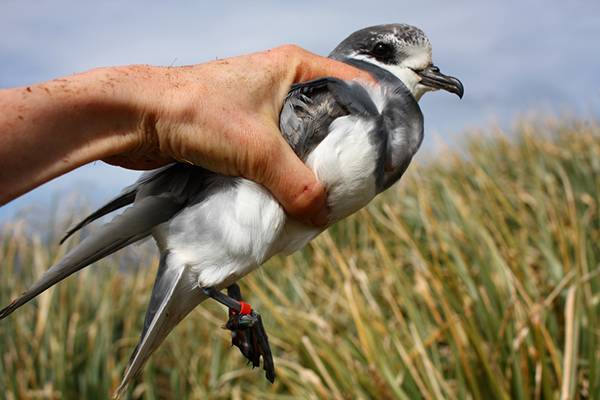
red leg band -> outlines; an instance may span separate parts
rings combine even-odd
[[[240,314],[245,315],[250,314],[252,310],[251,305],[240,300]]]

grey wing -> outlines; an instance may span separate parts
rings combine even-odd
[[[113,253],[120,249],[149,235],[153,227],[167,220],[182,208],[182,200],[171,196],[154,196],[143,199],[110,222],[102,227],[96,232],[82,241],[62,259],[43,274],[37,282],[9,305],[0,311],[0,319],[4,318],[21,306],[55,284],[92,263]]]
[[[90,223],[116,210],[131,204],[135,201],[139,188],[155,179],[173,166],[168,164],[167,166],[154,170],[146,172],[133,184],[123,189],[119,195],[97,210],[95,211],[73,227],[68,230],[59,243],[63,244],[71,235]]]
[[[150,356],[160,345],[175,326],[201,302],[207,298],[187,274],[188,270],[187,266],[173,264],[169,257],[170,253],[166,252],[162,255],[150,302],[148,307],[140,340],[131,357],[122,381],[116,392],[116,396],[120,395],[130,382],[140,371]]]
[[[62,259],[47,271],[43,275],[36,283],[4,309],[0,310],[0,319],[4,318],[21,306],[53,285],[94,262],[109,255],[130,244],[149,236],[154,227],[169,220],[190,202],[199,201],[210,189],[219,180],[214,177],[220,177],[201,168],[183,164],[174,164],[136,187],[136,198],[134,204],[129,208],[81,242]],[[102,208],[106,210],[112,208],[108,206]]]
[[[385,190],[401,178],[408,167],[414,155],[419,148],[423,140],[424,132],[423,116],[418,104],[407,89],[402,85],[396,88],[395,92],[397,95],[390,99],[382,111],[382,117],[379,126],[384,132],[397,132],[389,136],[389,140],[386,144],[386,150],[384,158],[386,165],[383,169],[382,174],[378,176],[378,185],[381,191]],[[388,137],[384,133],[381,137]]]
[[[59,243],[62,244],[74,233],[95,220],[118,209],[119,209],[133,203],[136,195],[136,190],[123,191],[118,197],[113,199],[103,206],[88,216],[76,225],[68,230]]]
[[[334,78],[322,78],[316,80],[294,85],[285,102],[280,117],[280,128],[283,135],[299,157],[304,160],[329,133],[329,127],[334,120],[340,117],[352,114],[375,116],[379,113],[363,86],[355,82],[347,82]]]

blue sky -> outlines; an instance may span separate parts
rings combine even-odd
[[[356,29],[380,23],[401,22],[413,24],[423,29],[432,40],[434,61],[445,72],[461,79],[466,89],[463,101],[444,93],[427,94],[421,102],[426,122],[426,143],[420,154],[426,157],[435,151],[435,144],[440,141],[452,145],[460,136],[460,132],[492,123],[509,126],[516,118],[538,112],[599,117],[600,110],[600,1],[508,1],[492,3],[457,1],[426,1],[420,2],[347,0],[343,2],[319,1],[288,2],[274,1],[249,2],[151,1],[112,1],[90,2],[57,0],[49,1],[3,0],[0,4],[0,89],[34,83],[100,66],[145,63],[159,65],[179,65],[196,63],[263,49],[286,43],[295,43],[320,54],[326,54],[340,41]],[[97,162],[63,176],[0,208],[0,221],[9,219],[19,210],[61,202],[78,192],[93,205],[101,202],[135,179],[136,173]]]

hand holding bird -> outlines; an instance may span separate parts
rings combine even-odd
[[[444,75],[432,62],[430,41],[420,29],[405,24],[390,24],[366,28],[352,34],[335,48],[329,57],[364,71],[371,79],[354,80],[325,77],[293,85],[281,109],[278,100],[289,90],[284,84],[268,90],[238,92],[239,74],[228,80],[231,65],[248,60],[215,63],[210,66],[218,82],[220,68],[227,70],[219,87],[230,94],[232,107],[220,100],[209,106],[224,119],[207,123],[195,120],[196,113],[188,108],[191,103],[199,107],[211,102],[210,91],[198,98],[194,89],[203,85],[194,78],[184,85],[193,101],[165,94],[171,111],[148,116],[153,151],[140,153],[153,155],[152,162],[167,162],[160,158],[165,154],[174,159],[198,162],[199,166],[180,162],[146,173],[134,184],[68,232],[67,236],[96,219],[122,207],[130,207],[89,236],[46,272],[31,288],[0,312],[1,319],[62,279],[96,261],[130,244],[149,236],[153,237],[161,254],[161,260],[139,343],[134,351],[119,390],[123,390],[174,327],[202,301],[211,298],[227,306],[230,311],[227,326],[232,332],[233,342],[256,367],[262,357],[268,380],[276,379],[270,348],[260,315],[242,300],[236,282],[276,254],[289,254],[304,246],[326,227],[357,211],[401,178],[423,140],[423,118],[418,101],[425,92],[441,89],[463,97],[463,86],[458,79]],[[228,152],[219,153],[219,144],[208,144],[217,156],[203,160],[188,160],[192,155],[180,138],[193,136],[195,125],[204,126],[205,134],[199,136],[197,146],[203,146],[202,138],[216,132],[225,133],[225,141],[241,140],[249,147],[261,145],[264,139],[269,152],[288,146],[327,191],[326,205],[329,211],[326,226],[315,226],[300,222],[286,213],[290,205],[264,187],[278,180],[277,176],[290,173],[290,166],[277,157],[278,164],[255,164],[243,155],[226,167],[214,160],[227,159]],[[227,122],[244,116],[255,100],[261,116],[248,125],[244,139],[231,139],[240,133],[228,131]],[[278,115],[281,139],[265,138],[256,133],[262,130],[277,132],[269,121]],[[118,163],[136,162],[142,158],[132,149],[121,153]],[[171,132],[168,139],[157,139],[154,131]],[[293,187],[304,187],[305,182],[299,173]],[[243,175],[244,171],[260,183],[228,174]],[[290,209],[306,210],[304,204],[295,204]],[[288,84],[299,78],[290,72]]]

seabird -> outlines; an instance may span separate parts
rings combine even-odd
[[[267,336],[259,314],[243,301],[236,282],[276,254],[289,254],[301,248],[325,229],[308,226],[289,217],[273,196],[262,186],[245,178],[224,176],[196,166],[176,163],[144,174],[135,184],[124,189],[120,195],[93,213],[69,231],[61,243],[76,231],[93,221],[122,207],[129,206],[124,212],[88,236],[51,268],[31,287],[0,312],[0,320],[65,277],[128,245],[150,236],[154,238],[161,254],[159,267],[139,342],[132,355],[117,394],[121,392],[176,325],[200,303],[210,297],[229,307],[229,318],[226,327],[232,331],[232,341],[256,367],[262,357],[267,379],[274,382],[275,371]],[[423,117],[417,101],[428,91],[442,89],[462,97],[464,88],[458,79],[444,75],[432,62],[431,43],[421,29],[403,24],[389,24],[366,28],[353,33],[336,47],[329,57],[368,71],[376,82],[346,81],[330,77],[294,85],[284,103],[280,116],[280,131],[299,157],[310,167],[327,190],[331,225],[364,207],[376,196],[401,178],[423,140]]]

